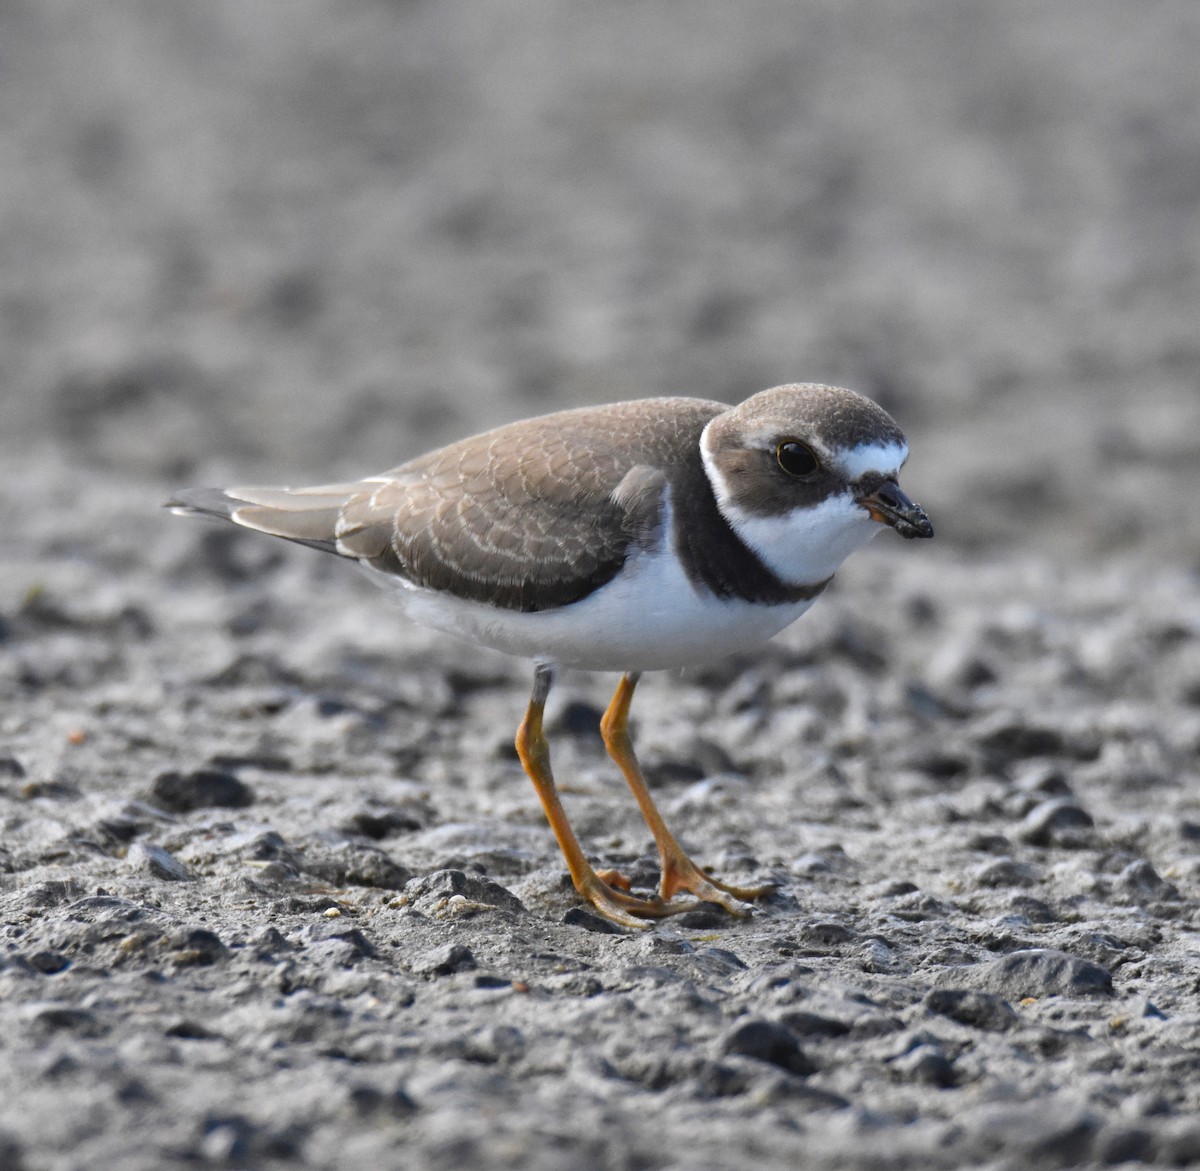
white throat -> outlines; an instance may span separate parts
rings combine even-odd
[[[814,584],[832,576],[848,556],[865,544],[883,528],[854,500],[849,489],[810,508],[798,508],[792,512],[770,516],[754,515],[739,507],[728,482],[709,448],[707,428],[701,438],[702,459],[720,511],[735,532],[781,580],[791,585]],[[863,471],[885,468],[894,471],[905,453],[892,445],[885,451],[878,446],[855,449],[843,462]]]

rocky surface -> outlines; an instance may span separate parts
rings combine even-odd
[[[35,1171],[107,1166],[646,1168],[1184,1165],[1200,1161],[1200,509],[1200,354],[1194,334],[1200,279],[1200,17],[1190,4],[919,5],[579,6],[548,0],[460,9],[428,3],[38,3],[2,9],[0,372],[0,1167]],[[907,484],[939,526],[931,546],[882,539],[850,561],[812,613],[772,645],[711,668],[647,677],[635,704],[636,740],[659,802],[683,841],[720,875],[778,885],[749,920],[700,907],[641,934],[612,929],[580,906],[511,745],[531,672],[394,621],[384,598],[334,559],[157,511],[174,481],[318,480],[374,470],[488,421],[646,392],[732,398],[796,377],[846,381],[885,401],[914,441]],[[651,884],[651,842],[595,731],[613,679],[573,674],[553,695],[547,722],[568,809],[592,857]]]

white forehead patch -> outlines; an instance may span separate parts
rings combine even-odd
[[[876,472],[885,475],[892,475],[899,471],[908,456],[908,444],[890,442],[883,444],[875,443],[859,445],[839,454],[838,461],[849,481],[856,481],[869,472]]]

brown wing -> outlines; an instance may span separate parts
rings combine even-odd
[[[649,545],[658,539],[663,492],[681,461],[696,462],[700,431],[726,405],[690,399],[656,399],[565,412],[503,427],[450,445],[359,484],[292,489],[229,488],[222,508],[185,494],[172,504],[185,511],[217,513],[248,527],[335,551],[422,586],[507,609],[536,612],[581,599],[617,574],[632,544]]]

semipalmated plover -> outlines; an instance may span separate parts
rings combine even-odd
[[[355,560],[390,587],[412,620],[535,662],[533,694],[515,741],[520,760],[532,780],[578,891],[606,918],[629,927],[683,908],[669,902],[681,890],[740,914],[769,888],[733,887],[706,874],[684,853],[654,806],[633,750],[628,725],[630,703],[641,672],[709,661],[768,640],[808,610],[844,559],[886,524],[908,539],[934,535],[928,517],[896,483],[909,449],[899,426],[879,406],[851,390],[805,383],[766,389],[736,406],[688,398],[656,398],[567,411],[516,422],[453,444],[361,481],[302,488],[243,487],[183,491],[167,505],[183,514],[213,516]],[[568,821],[552,776],[542,713],[557,668],[621,671],[623,676],[600,725],[605,745],[633,792],[661,855],[661,877],[657,897],[637,897],[622,874],[591,868]]]

